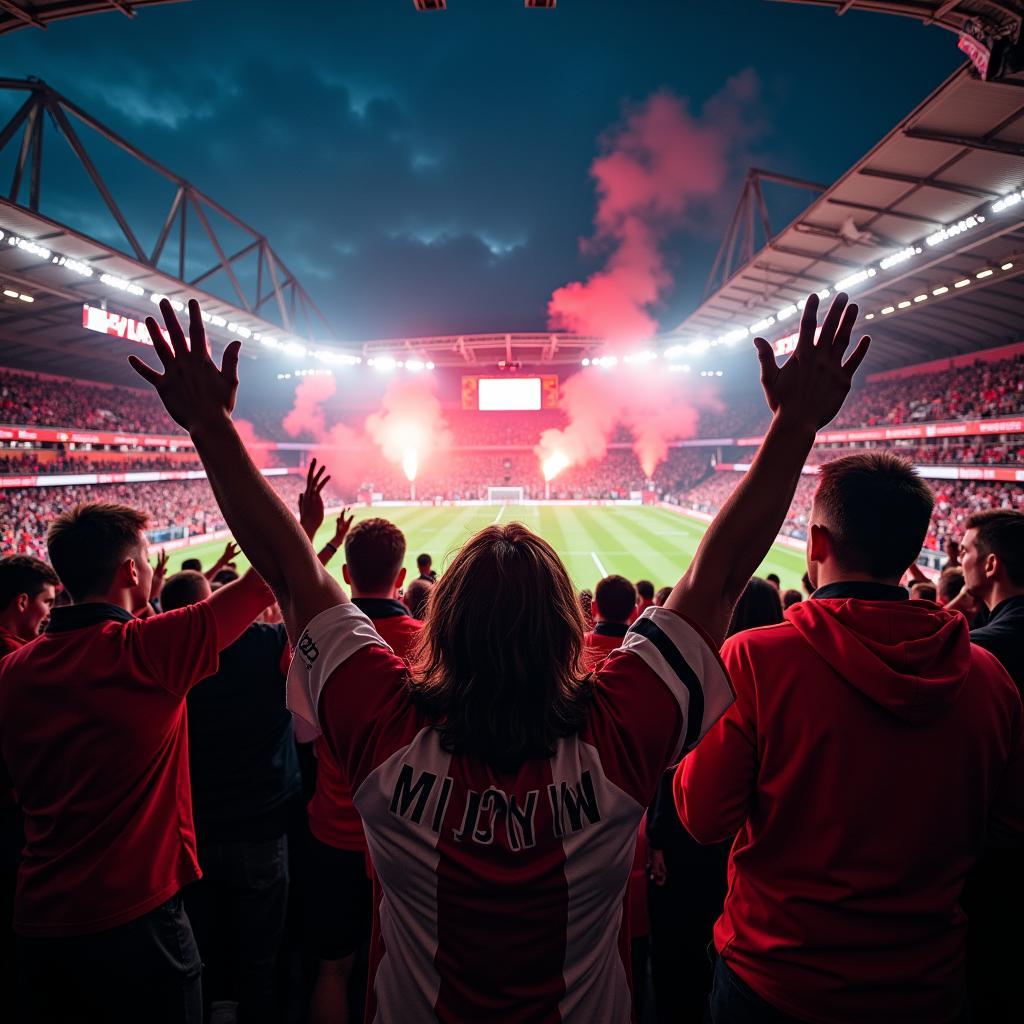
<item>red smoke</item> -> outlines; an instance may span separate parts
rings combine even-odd
[[[658,328],[651,312],[671,283],[664,247],[669,237],[679,229],[693,200],[712,198],[726,184],[729,150],[743,134],[741,112],[756,96],[759,81],[750,70],[729,81],[722,92],[707,102],[699,118],[692,115],[685,102],[664,90],[651,96],[601,139],[602,152],[590,166],[598,194],[594,236],[582,244],[585,251],[608,251],[606,265],[583,282],[576,281],[556,290],[548,303],[550,329],[614,339],[637,340],[652,337]]]
[[[335,394],[336,386],[333,375],[304,377],[296,386],[292,409],[285,417],[282,424],[285,431],[290,437],[297,437],[304,433],[311,435],[317,442],[325,442],[327,438],[326,419],[322,404]]]
[[[234,425],[242,441],[255,465],[261,469],[271,465],[273,461],[272,449],[266,439],[261,438],[251,422],[243,419],[233,419]]]
[[[383,398],[380,411],[373,413],[366,419],[365,428],[368,435],[378,446],[385,459],[401,468],[411,480],[418,469],[435,453],[450,448],[452,438],[444,419],[440,402],[433,392],[433,383],[430,377],[402,377],[392,380]]]

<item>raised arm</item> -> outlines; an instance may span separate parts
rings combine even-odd
[[[842,362],[849,345],[858,310],[842,292],[835,297],[816,343],[815,335],[819,302],[816,294],[809,297],[804,307],[797,348],[782,367],[777,366],[772,347],[762,338],[755,339],[764,391],[774,418],[752,464],[705,533],[689,568],[675,587],[665,605],[701,626],[717,644],[722,642],[734,606],[748,580],[767,553],[785,519],[817,430],[829,422],[838,412],[852,384],[853,376],[868,350],[869,338],[863,337],[846,363]]]
[[[325,512],[322,491],[331,478],[324,463],[319,465],[314,457],[309,464],[305,487],[298,499],[299,521],[304,533],[312,542],[324,520]],[[324,544],[317,556],[321,564],[326,565],[340,550],[354,517],[346,506],[336,519],[336,529],[333,538]]]
[[[190,326],[188,343],[169,301],[163,300],[160,306],[170,339],[168,344],[154,319],[147,318],[146,324],[164,372],[160,373],[133,355],[129,363],[156,390],[171,417],[189,433],[206,470],[214,495],[236,542],[278,598],[293,645],[311,618],[326,608],[349,601],[342,589],[320,564],[309,541],[292,514],[255,467],[231,421],[238,381],[237,372],[240,342],[234,340],[225,351],[220,370],[210,358],[199,303],[189,301]]]
[[[236,559],[238,554],[239,549],[233,542],[229,541],[226,545],[224,551],[211,568],[206,571],[204,575],[208,581],[212,582],[220,571]]]

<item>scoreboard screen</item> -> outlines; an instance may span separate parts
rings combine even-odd
[[[557,407],[558,399],[558,379],[555,374],[531,377],[502,377],[466,376],[462,377],[462,406],[463,410],[488,411],[534,411]]]

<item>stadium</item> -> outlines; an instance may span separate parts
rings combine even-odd
[[[428,553],[442,584],[467,542],[489,527],[520,523],[552,545],[577,592],[592,592],[609,576],[672,589],[710,535],[708,528],[753,467],[774,420],[759,387],[753,338],[765,338],[780,363],[797,350],[808,296],[817,295],[823,315],[840,292],[856,303],[871,349],[837,418],[817,432],[781,525],[754,574],[807,601],[808,545],[820,466],[847,455],[894,454],[908,460],[935,500],[910,579],[940,584],[951,555],[979,513],[1024,510],[1024,99],[1020,35],[1024,11],[1017,3],[863,3],[786,0],[791,6],[874,12],[880,31],[905,14],[926,22],[967,57],[830,184],[751,167],[716,226],[717,257],[702,267],[708,284],[677,324],[582,332],[568,316],[549,318],[547,330],[432,335],[356,339],[317,303],[317,275],[281,255],[296,248],[233,212],[232,195],[212,195],[93,112],[98,93],[60,91],[38,77],[0,79],[0,215],[0,553],[49,560],[48,528],[82,503],[113,503],[145,510],[148,548],[168,581],[191,568],[227,568],[231,581],[249,569],[252,546],[232,527],[210,480],[208,455],[127,362],[132,355],[155,367],[176,342],[162,302],[187,322],[189,300],[197,300],[213,361],[241,341],[234,423],[253,465],[297,518],[313,461],[330,475],[312,547],[337,552],[343,514],[351,510],[355,526],[385,518],[404,534],[404,580],[416,580]],[[153,16],[163,2],[54,3],[0,3],[0,41],[92,14]],[[786,1003],[752,971],[742,977],[795,1022],[810,1004]],[[389,1010],[384,987],[367,1006],[368,1020],[434,1019]],[[405,2],[426,20],[455,17],[456,3]],[[459,987],[437,996],[437,1019],[459,1020]],[[73,179],[88,198],[78,210],[52,199]],[[940,1020],[914,1004],[904,1017],[871,1007],[878,1019]],[[540,19],[568,15],[567,4],[527,2]],[[488,1019],[589,1019],[564,1008],[562,1017],[521,1017],[495,1008]],[[354,589],[340,556],[326,570],[338,586]],[[852,1019],[824,999],[817,1021]],[[637,1020],[654,1021],[653,995]],[[114,227],[99,231],[87,205]],[[381,861],[385,889],[395,865]],[[145,322],[156,317],[164,345]]]

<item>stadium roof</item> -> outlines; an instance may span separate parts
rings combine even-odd
[[[965,67],[955,73],[872,150],[740,268],[663,342],[694,351],[734,344],[757,333],[776,341],[781,352],[797,321],[795,305],[810,291],[845,289],[860,304],[876,342],[870,363],[874,369],[955,355],[1022,338],[1024,328],[1024,203],[1018,190],[1024,183],[1024,89],[1015,82],[981,82]]]
[[[135,17],[138,9],[163,4],[179,2],[184,0],[0,0],[0,34],[12,32],[24,28],[46,29],[51,22],[91,14],[117,12],[129,17]]]

